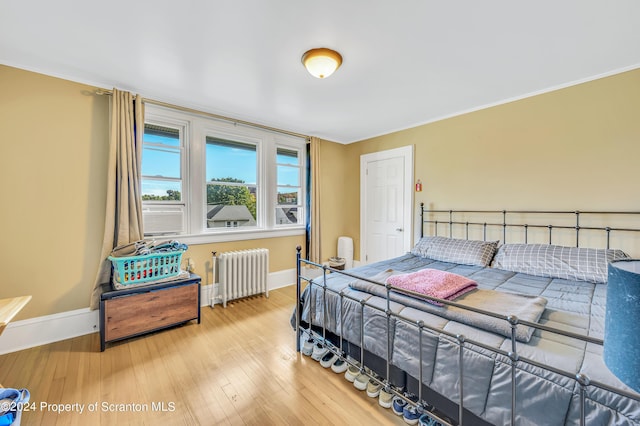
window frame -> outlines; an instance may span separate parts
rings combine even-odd
[[[184,232],[180,234],[166,234],[165,237],[174,237],[187,244],[195,244],[265,238],[305,235],[305,205],[303,201],[306,197],[306,138],[295,136],[198,114],[185,112],[162,106],[150,104],[145,106],[145,123],[161,126],[175,127],[176,123],[184,125],[184,138],[181,162],[182,166],[183,191],[181,203],[185,205]],[[256,145],[256,227],[207,228],[206,163],[206,136]],[[300,172],[300,192],[298,224],[276,225],[277,191],[277,148],[281,148],[298,151]]]
[[[300,225],[305,225],[305,207],[304,203],[305,197],[304,189],[306,172],[305,174],[306,160],[305,156],[306,150],[306,143],[303,147],[298,147],[287,144],[283,141],[277,140],[274,151],[275,173],[276,180],[274,185],[275,191],[274,197],[273,222],[275,227],[279,228],[296,227]],[[276,210],[282,206],[278,201],[278,193],[279,188],[297,188],[298,194],[298,199],[296,204],[288,204],[284,206],[296,207],[298,209],[297,214],[298,223],[282,224],[277,224]],[[298,186],[279,185],[278,178],[278,167],[298,168]],[[279,148],[280,149],[296,152],[298,161],[297,165],[278,163],[277,157]]]
[[[208,183],[206,175],[206,150],[207,138],[227,140],[247,145],[251,145],[255,146],[256,152],[256,217],[256,226],[250,227],[238,227],[240,231],[259,231],[263,229],[264,214],[263,216],[264,196],[265,190],[261,187],[266,180],[263,176],[262,164],[264,145],[262,139],[254,137],[256,136],[241,131],[237,132],[230,132],[227,130],[220,129],[207,126],[204,130],[203,137],[205,153],[203,154],[204,162],[204,199],[205,217],[207,208],[206,199],[206,187]],[[226,228],[207,228],[206,219],[203,222],[203,232],[216,233],[220,233],[231,232]]]
[[[189,187],[188,179],[184,179],[189,175],[187,156],[187,149],[189,138],[189,122],[180,118],[161,115],[151,113],[148,117],[145,112],[145,119],[144,124],[146,124],[178,130],[179,138],[178,150],[180,155],[180,175],[179,179],[163,177],[159,180],[175,181],[179,181],[181,185],[181,200],[147,200],[142,202],[143,216],[146,209],[152,212],[159,212],[164,206],[170,211],[175,211],[177,207],[182,209],[182,226],[183,234],[189,232],[187,219],[190,207],[186,200],[188,199]],[[182,234],[166,233],[161,233],[145,234],[146,238],[159,237],[167,235],[182,235]],[[156,177],[148,176],[141,175],[141,179],[152,179]],[[144,141],[141,151],[143,156],[145,145]]]

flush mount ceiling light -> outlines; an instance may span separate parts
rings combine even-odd
[[[302,57],[302,63],[311,75],[318,78],[326,78],[336,71],[342,63],[342,56],[336,51],[326,48],[315,48],[304,53]]]

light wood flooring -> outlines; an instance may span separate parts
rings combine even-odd
[[[272,290],[268,299],[261,296],[233,302],[225,309],[220,306],[202,308],[202,324],[191,323],[145,336],[107,345],[106,352],[99,352],[99,337],[97,333],[0,356],[0,382],[9,387],[28,388],[32,403],[23,414],[23,425],[260,425],[387,425],[404,425],[403,420],[377,404],[377,399],[368,398],[365,392],[356,390],[343,376],[324,369],[316,362],[295,352],[294,332],[288,324],[295,298],[295,287]]]

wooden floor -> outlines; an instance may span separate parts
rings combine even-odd
[[[316,362],[295,352],[294,335],[289,323],[295,297],[294,286],[270,292],[270,298],[256,297],[232,303],[226,309],[202,307],[202,324],[191,322],[183,326],[108,345],[105,352],[99,352],[99,337],[97,333],[0,356],[0,382],[9,387],[26,388],[30,391],[32,404],[23,413],[23,425],[159,425],[313,425],[317,424],[382,425],[404,425],[402,418],[379,406],[376,399],[368,398],[365,392],[356,390],[344,377],[323,368]]]

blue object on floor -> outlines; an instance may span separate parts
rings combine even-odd
[[[414,424],[418,423],[420,416],[420,415],[417,410],[417,407],[409,404],[407,404],[404,409],[403,412],[403,417],[405,422],[409,424]]]
[[[397,415],[403,415],[404,409],[406,407],[407,403],[405,400],[397,396],[393,398],[392,407],[393,412]]]
[[[626,259],[610,262],[608,266],[608,274],[604,345],[604,361],[609,370],[625,384],[637,392],[640,392],[640,334],[637,327],[640,322],[640,260]]]
[[[427,415],[428,414],[423,414],[419,419],[419,425],[422,426],[435,426],[437,422],[432,418]]]
[[[0,416],[0,426],[9,425],[11,425],[14,421],[14,414],[10,412]]]
[[[30,392],[26,389],[0,388],[0,400],[4,400],[3,403],[9,403],[10,406],[2,408],[2,411],[8,411],[0,416],[0,425],[20,424],[23,405],[28,404],[30,397]]]

